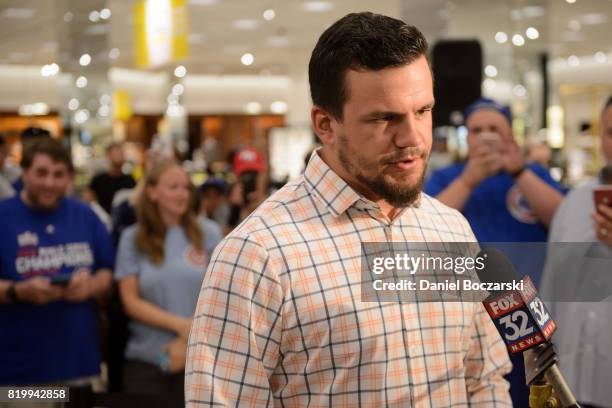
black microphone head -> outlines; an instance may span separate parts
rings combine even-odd
[[[476,268],[477,274],[480,281],[484,283],[509,283],[519,279],[517,272],[509,258],[501,251],[493,247],[485,247],[478,253],[477,257],[482,257],[484,260],[484,266],[482,269]]]

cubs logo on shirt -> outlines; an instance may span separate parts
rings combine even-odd
[[[185,250],[184,257],[188,265],[189,265],[195,268],[202,268],[206,266],[208,259],[207,254],[202,250],[198,250],[191,246]]]
[[[506,198],[506,203],[508,211],[514,218],[520,222],[528,224],[536,224],[538,220],[533,211],[529,206],[518,186],[516,184],[508,190]]]

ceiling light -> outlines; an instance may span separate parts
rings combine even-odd
[[[119,58],[120,54],[120,50],[118,48],[114,48],[109,51],[109,58],[114,60],[118,58]]]
[[[486,75],[489,77],[496,77],[498,73],[498,71],[496,67],[492,65],[487,65],[484,70]]]
[[[490,78],[488,78],[483,81],[484,88],[488,91],[489,91],[493,90],[496,86],[496,81]]]
[[[307,1],[302,4],[302,8],[306,11],[311,12],[325,12],[330,10],[333,8],[333,4],[331,2],[327,1]]]
[[[240,19],[232,22],[232,27],[239,30],[251,30],[255,29],[260,25],[259,21],[250,19]]]
[[[262,107],[260,103],[258,102],[250,102],[245,105],[245,111],[250,114],[257,114],[261,112]]]
[[[54,63],[53,63],[49,65],[50,69],[51,75],[55,75],[59,72],[59,68],[58,64]]]
[[[576,0],[566,0],[567,3],[572,4],[576,3]]]
[[[186,68],[182,65],[180,65],[176,67],[174,71],[174,75],[179,78],[183,78],[186,74],[187,72]]]
[[[518,85],[514,86],[513,91],[514,94],[519,97],[523,97],[526,96],[527,92],[526,88],[522,85],[520,84],[516,84]]]
[[[110,104],[112,100],[111,96],[107,94],[104,94],[100,96],[100,104],[104,105],[108,105]]]
[[[508,38],[507,34],[504,32],[500,32],[502,31],[495,33],[495,41],[498,43],[502,44],[507,42]]]
[[[254,56],[250,53],[245,53],[241,58],[241,63],[246,66],[251,66],[254,61]]]
[[[594,55],[596,62],[600,63],[604,63],[607,61],[607,57],[605,53],[600,51]]]
[[[110,107],[107,105],[101,105],[98,110],[97,114],[101,117],[108,117],[110,114]]]
[[[45,77],[51,76],[51,69],[50,65],[46,64],[41,69],[41,74],[44,78]]]
[[[173,104],[169,105],[166,111],[166,115],[170,117],[181,117],[185,115],[185,111],[184,107],[178,104]]]
[[[179,100],[178,96],[172,93],[168,95],[167,100],[168,104],[178,104]]]
[[[64,22],[69,22],[73,20],[74,16],[75,15],[71,12],[66,12],[63,17]]]
[[[89,119],[90,115],[89,111],[86,109],[82,109],[78,111],[77,111],[75,115],[75,121],[80,124],[82,124],[86,122]]]
[[[101,10],[100,9],[99,15],[101,19],[105,19],[105,20],[110,18],[112,14],[110,9],[109,8],[105,8]]]
[[[568,65],[572,67],[577,67],[580,63],[580,59],[576,56],[574,55],[570,55],[572,56],[568,57]]]
[[[268,9],[263,12],[263,18],[268,21],[270,21],[274,19],[276,15],[274,10],[272,9]]]
[[[27,8],[8,8],[1,12],[1,16],[5,18],[24,19],[28,19],[33,17],[35,13],[35,9]]]
[[[69,100],[68,105],[69,110],[74,111],[78,109],[80,105],[80,104],[78,100],[79,99],[73,98]]]
[[[577,20],[573,19],[568,22],[568,27],[573,31],[580,31],[582,27],[581,23]]]
[[[83,76],[79,76],[81,77],[78,77],[75,83],[78,88],[83,88],[87,86],[88,82],[87,78]]]
[[[99,21],[100,17],[100,13],[96,10],[89,12],[89,21],[94,22],[94,23]]]
[[[539,38],[539,32],[536,28],[532,27],[528,27],[526,31],[526,36],[530,39],[534,40],[538,38]]]
[[[90,64],[91,60],[91,56],[87,53],[86,53],[80,56],[79,63],[81,66],[87,66]]]
[[[58,64],[54,63],[50,64],[48,64],[44,65],[41,69],[41,74],[44,78],[45,77],[53,76],[59,73],[59,68]]]
[[[519,34],[515,34],[512,38],[512,43],[516,46],[522,46],[525,44],[525,40],[523,36]]]
[[[286,113],[287,109],[287,104],[283,101],[275,101],[271,103],[270,107],[270,111],[277,114],[281,114]]]
[[[183,94],[184,92],[184,86],[181,84],[175,84],[172,88],[172,94],[179,96]]]

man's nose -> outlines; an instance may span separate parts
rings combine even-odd
[[[394,136],[394,142],[397,147],[401,148],[419,145],[421,144],[421,138],[417,127],[415,123],[415,119],[413,115],[406,115],[397,125],[396,132]]]

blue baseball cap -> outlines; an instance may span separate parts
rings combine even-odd
[[[218,190],[221,194],[225,195],[227,191],[227,183],[223,180],[219,178],[215,177],[208,177],[204,183],[200,186],[200,191],[203,192],[209,189],[214,189]]]
[[[468,118],[474,113],[480,110],[485,109],[493,110],[498,112],[504,116],[507,120],[510,125],[512,122],[512,118],[511,113],[509,107],[502,105],[495,101],[491,99],[487,98],[482,98],[477,100],[467,107],[464,113],[464,122],[467,122]]]

